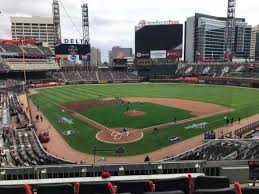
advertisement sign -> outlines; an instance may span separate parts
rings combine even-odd
[[[152,25],[170,25],[179,24],[179,21],[167,20],[169,21],[156,21],[152,22],[144,20],[141,20],[138,24],[137,26],[141,26]]]
[[[71,38],[69,39],[67,38],[63,40],[63,44],[88,44],[88,42],[83,40],[84,39],[76,39],[72,38],[71,40]]]
[[[148,53],[138,53],[136,54],[137,58],[150,58],[150,54]]]
[[[182,49],[173,49],[171,50],[167,50],[167,54],[166,55],[168,59],[175,59],[183,57],[182,56]]]
[[[86,55],[90,53],[90,45],[73,44],[60,44],[55,47],[55,54],[58,55]]]
[[[80,58],[79,60],[79,55],[68,55],[68,61],[76,62],[77,63],[81,63]]]
[[[153,59],[165,59],[167,55],[166,50],[157,50],[155,51],[150,51],[150,58]]]

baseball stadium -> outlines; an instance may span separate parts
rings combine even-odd
[[[150,22],[142,19],[135,27],[135,49],[115,46],[109,52],[109,62],[102,62],[100,49],[94,47],[90,41],[88,3],[81,6],[83,36],[78,39],[62,38],[60,9],[64,9],[67,16],[75,24],[61,0],[53,0],[51,18],[35,17],[10,17],[12,38],[0,40],[0,194],[229,194],[259,194],[259,92],[258,31],[247,23],[245,18],[235,18],[236,0],[228,0],[228,17],[219,17],[198,13],[186,20],[184,24],[172,20]],[[0,9],[0,20],[3,15]]]
[[[169,146],[171,150],[175,150],[181,142],[194,137],[194,143],[193,147],[197,147],[197,137],[205,132],[226,126],[226,118],[234,118],[236,122],[240,118],[245,118],[256,115],[258,103],[256,99],[258,92],[257,90],[234,87],[197,85],[171,84],[112,84],[110,85],[90,85],[68,86],[35,90],[31,92],[32,107],[36,105],[50,123],[59,133],[71,147],[83,153],[91,154],[94,147],[101,150],[115,150],[122,147],[126,150],[121,156],[132,156],[131,159],[136,155],[143,155],[141,160],[144,160],[145,154],[150,153],[157,161],[171,155],[165,152],[161,153],[161,149]],[[64,147],[60,147],[54,143],[49,149],[54,149],[56,153],[62,153]],[[97,153],[102,156],[114,156],[113,152]],[[171,142],[169,137],[177,137],[181,140],[178,142]],[[73,130],[73,134],[67,136],[62,134]],[[47,128],[49,123],[44,124],[40,123]],[[66,158],[63,152],[62,156],[69,160],[72,158]],[[198,126],[192,128],[193,124]],[[203,127],[201,123],[206,123]]]

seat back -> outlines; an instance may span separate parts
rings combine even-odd
[[[230,184],[230,182],[228,178],[227,177],[223,177],[207,176],[198,176],[200,177],[196,177],[195,182],[195,189],[214,189],[229,188]]]
[[[114,191],[113,185],[109,182],[108,183],[106,182],[98,182],[94,183],[80,183],[79,190],[78,194],[94,194],[98,193],[105,194],[112,194],[116,193]]]
[[[32,194],[31,190],[29,186],[30,185],[15,185],[13,186],[0,186],[0,194]],[[26,190],[27,188],[27,192]]]
[[[72,185],[70,184],[46,184],[42,185],[38,185],[37,190],[37,194],[74,194],[74,190]]]
[[[134,194],[142,194],[146,192],[152,191],[152,190],[153,183],[152,183],[148,181],[122,181],[118,183],[117,184],[117,193],[123,193],[128,192]],[[151,183],[152,185],[150,185]]]
[[[175,191],[179,190],[185,192],[183,193],[188,193],[189,191],[189,181],[187,177],[181,177],[177,178],[162,180],[156,180],[155,183],[155,191]]]
[[[224,189],[199,189],[194,191],[193,194],[236,194],[234,190],[235,189],[226,188],[222,188]]]
[[[259,194],[259,188],[257,187],[248,187],[250,188],[246,187],[241,189],[242,193],[243,194]]]
[[[186,194],[182,191],[165,191],[161,192],[147,192],[143,194]]]

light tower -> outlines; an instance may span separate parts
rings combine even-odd
[[[82,21],[83,37],[83,43],[86,44],[90,45],[89,29],[89,19],[88,8],[88,4],[85,4],[85,3],[81,6],[82,10]]]
[[[57,45],[61,43],[61,32],[60,17],[60,12],[58,0],[53,0],[52,9],[53,13],[53,17],[54,31],[55,45]]]
[[[228,7],[226,23],[225,36],[225,51],[229,62],[229,60],[231,57],[228,57],[233,54],[233,46],[235,35],[235,20],[236,4],[236,0],[228,0]]]

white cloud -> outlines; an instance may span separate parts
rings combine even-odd
[[[227,9],[227,0],[215,0],[213,1],[203,0],[128,0],[90,0],[86,1],[89,5],[90,27],[90,37],[92,45],[101,49],[105,59],[107,59],[107,53],[110,48],[115,45],[134,47],[134,25],[136,24],[142,19],[153,21],[156,20],[179,20],[182,24],[187,17],[194,15],[195,12],[219,16],[225,16]],[[9,16],[13,15],[18,16],[52,16],[52,0],[0,0],[2,13],[0,16],[0,38],[10,38],[10,23]],[[81,5],[85,0],[61,0],[62,3],[78,28],[73,27],[62,6],[60,5],[62,17],[62,35],[65,37],[72,37],[79,38],[81,34]],[[248,23],[254,26],[258,24],[259,22],[257,18],[259,4],[259,0],[237,0],[237,17],[243,17],[247,19]]]

